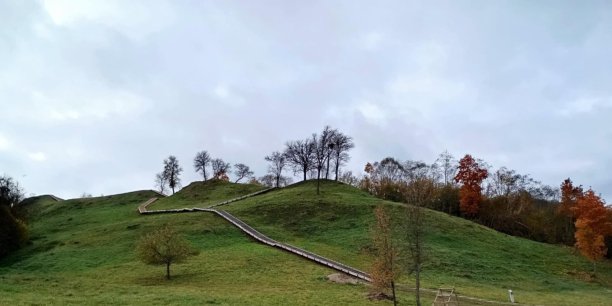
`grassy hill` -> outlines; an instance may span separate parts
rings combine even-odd
[[[363,285],[346,285],[331,283],[324,277],[334,272],[287,253],[258,244],[218,217],[204,213],[141,216],[136,213],[137,205],[157,195],[150,191],[139,191],[112,196],[70,200],[52,203],[42,198],[31,202],[31,245],[0,261],[0,305],[41,304],[122,304],[163,305],[169,304],[280,305],[292,304],[381,305],[386,303],[369,301],[364,297],[367,290]],[[507,288],[514,289],[519,302],[552,305],[606,305],[612,298],[612,265],[608,262],[600,265],[600,273],[596,279],[588,278],[589,263],[573,253],[571,248],[548,245],[505,235],[465,220],[434,211],[426,211],[428,260],[423,273],[424,287],[455,286],[463,294],[507,302]],[[372,260],[369,228],[373,221],[373,208],[381,202],[393,208],[397,217],[403,214],[403,204],[382,201],[352,187],[334,182],[323,182],[321,195],[317,196],[314,182],[305,182],[228,205],[223,207],[265,234],[277,239],[366,270]],[[137,260],[134,253],[134,245],[144,233],[163,224],[170,224],[183,234],[201,253],[184,264],[173,266],[174,280],[165,281],[163,268],[144,265]],[[193,183],[175,195],[154,204],[151,208],[202,206],[257,191],[257,186],[218,182]],[[400,291],[402,305],[412,305],[412,293]],[[425,304],[431,303],[432,295],[426,295]],[[406,278],[401,282],[410,285],[410,280]]]
[[[206,181],[197,181],[190,184],[171,196],[160,199],[150,206],[150,209],[168,209],[188,207],[205,207],[222,202],[226,200],[235,198],[262,190],[267,188],[259,185],[247,184],[240,184],[214,179]]]
[[[0,305],[65,304],[84,305],[103,304],[156,305],[178,304],[185,305],[218,304],[223,305],[285,305],[289,302],[298,305],[325,304],[368,305],[362,286],[331,284],[325,278],[331,271],[287,253],[258,244],[218,217],[207,213],[141,216],[135,212],[138,204],[156,195],[150,191],[140,191],[113,196],[70,200],[47,205],[43,203],[30,203],[37,209],[31,219],[32,244],[0,261]],[[144,265],[135,258],[134,245],[144,233],[163,224],[170,224],[185,236],[201,253],[184,264],[173,266],[173,281],[164,280],[164,268]]]
[[[525,303],[556,305],[606,305],[612,298],[612,263],[601,263],[602,271],[594,280],[589,276],[590,264],[570,248],[540,243],[503,234],[466,220],[426,209],[427,258],[423,274],[425,287],[455,286],[462,294],[507,301],[507,289],[513,289],[519,301]],[[373,209],[380,202],[393,208],[394,216],[401,218],[404,212],[403,205],[376,199],[366,193],[344,184],[329,181],[322,184],[321,196],[316,196],[316,182],[306,182],[228,205],[225,209],[274,239],[292,244],[362,269],[367,270],[372,259],[369,228],[373,223]],[[412,281],[406,278],[402,281],[409,285]]]

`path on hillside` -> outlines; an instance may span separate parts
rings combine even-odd
[[[198,207],[163,210],[147,210],[147,206],[155,202],[158,198],[152,198],[141,204],[138,208],[138,212],[143,215],[150,214],[165,214],[174,213],[197,212],[207,212],[216,214],[232,224],[251,237],[262,243],[300,256],[317,263],[344,273],[365,281],[370,282],[371,278],[367,273],[313,253],[288,244],[282,243],[272,239],[256,230],[236,217],[225,211],[212,208],[196,208]]]
[[[209,206],[206,208],[197,208],[199,207],[160,210],[149,210],[146,208],[160,198],[152,198],[144,202],[138,206],[138,213],[142,215],[157,214],[190,213],[188,212],[204,212],[213,213],[221,217],[238,228],[249,236],[262,243],[272,247],[278,248],[302,257],[319,264],[347,274],[367,282],[371,282],[371,278],[367,273],[308,251],[299,248],[294,246],[276,241],[261,233],[238,218],[223,210],[219,210],[214,208],[267,192],[277,188],[271,188]],[[469,300],[470,302],[500,305],[521,305],[526,306],[529,304],[525,304],[502,302],[489,300],[461,295],[456,295],[460,299]],[[398,289],[412,291],[417,289],[398,284]],[[420,291],[432,293],[436,294],[438,290],[432,289],[421,288]]]
[[[49,195],[52,199],[58,202],[62,201],[64,200],[60,198],[53,195]]]

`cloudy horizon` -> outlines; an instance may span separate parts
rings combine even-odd
[[[565,1],[317,1],[299,2],[273,1],[0,1],[0,172],[16,178],[29,194],[52,194],[65,198],[77,197],[86,192],[98,196],[153,188],[155,174],[161,171],[163,158],[175,154],[184,169],[183,185],[200,178],[191,167],[195,153],[204,150],[231,163],[246,163],[261,177],[266,172],[265,154],[283,149],[285,141],[305,138],[329,125],[353,137],[356,145],[346,169],[361,174],[365,164],[390,156],[403,160],[420,160],[430,163],[446,149],[458,159],[468,152],[497,168],[504,166],[556,187],[567,177],[602,194],[605,199],[612,200],[612,106],[612,4],[606,1],[573,2]]]

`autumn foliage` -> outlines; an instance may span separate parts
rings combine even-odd
[[[372,231],[373,242],[376,249],[376,255],[371,272],[373,294],[382,294],[387,295],[388,291],[393,287],[393,283],[399,277],[398,259],[399,251],[397,247],[393,242],[392,231],[392,225],[391,216],[384,206],[380,205],[375,210],[376,223]],[[392,292],[392,298],[394,298],[394,292]]]
[[[462,214],[466,216],[477,216],[479,209],[479,205],[482,199],[481,191],[482,191],[481,182],[488,177],[488,171],[477,163],[471,155],[467,154],[459,161],[459,165],[457,173],[454,179],[456,182],[461,184],[460,193],[460,209]]]
[[[224,181],[229,181],[229,177],[226,172],[223,172],[213,178],[218,179]]]
[[[572,217],[574,216],[574,208],[577,202],[583,195],[583,191],[582,186],[574,187],[572,182],[569,178],[564,180],[560,187],[561,193],[561,199],[559,207],[559,212],[567,216]]]
[[[575,231],[576,246],[584,256],[594,262],[602,259],[605,255],[607,251],[605,243],[605,235],[612,235],[612,220],[610,220],[610,211],[606,209],[604,202],[591,188],[582,195],[577,198],[576,205],[571,209],[576,219],[576,233]]]

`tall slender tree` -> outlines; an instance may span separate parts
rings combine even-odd
[[[441,172],[441,176],[443,180],[444,185],[448,185],[452,183],[457,170],[456,161],[454,157],[446,150],[441,153],[435,163],[437,166],[436,168]]]
[[[388,211],[383,205],[378,205],[375,210],[376,223],[372,231],[372,237],[376,252],[375,258],[372,267],[371,273],[373,293],[377,294],[381,293],[386,294],[387,290],[391,289],[393,305],[397,305],[395,286],[395,281],[399,278],[401,270],[399,263],[399,249],[396,243],[393,235],[394,231],[391,217]]]
[[[164,194],[166,194],[167,190],[167,182],[165,177],[164,176],[163,172],[156,174],[155,181],[155,186],[158,192]]]
[[[420,279],[424,261],[425,261],[425,219],[423,209],[433,198],[435,187],[434,181],[430,179],[425,171],[415,171],[416,174],[407,182],[404,191],[404,195],[408,205],[406,205],[406,219],[404,223],[405,243],[404,245],[408,256],[408,267],[409,274],[414,273],[416,293],[416,305],[421,306],[420,293]],[[425,168],[427,167],[420,164],[414,167]]]
[[[460,209],[463,215],[471,217],[476,216],[479,210],[479,205],[481,201],[482,197],[481,193],[482,189],[481,185],[483,180],[488,177],[488,172],[486,168],[480,166],[479,164],[471,155],[467,154],[460,160],[457,174],[454,178],[455,182],[462,184],[460,191]]]
[[[207,178],[207,174],[206,169],[211,162],[212,159],[210,155],[207,151],[202,151],[197,153],[194,159],[194,168],[196,172],[201,172],[204,181],[206,181],[208,177]]]
[[[337,181],[339,178],[339,172],[341,165],[349,160],[350,158],[348,151],[355,147],[353,142],[352,137],[345,135],[337,130],[332,139],[333,147],[332,155],[334,160],[335,174],[335,180]]]
[[[175,156],[171,155],[166,159],[164,161],[164,165],[163,176],[166,181],[171,189],[173,194],[175,193],[175,189],[179,187],[181,181],[179,176],[183,170],[180,166],[178,160]]]
[[[281,180],[283,171],[287,163],[287,159],[284,153],[276,151],[269,155],[265,157],[265,160],[269,162],[268,172],[274,177],[275,183],[275,187],[280,187]]]
[[[566,178],[560,186],[561,193],[561,197],[557,212],[564,218],[563,229],[563,240],[567,243],[571,244],[575,243],[575,224],[576,220],[575,215],[575,208],[579,199],[580,199],[584,196],[584,192],[582,186],[574,186],[570,178]]]
[[[334,147],[331,144],[331,142],[334,131],[330,126],[326,126],[321,133],[321,135],[313,134],[312,141],[316,144],[315,151],[315,168],[317,172],[317,194],[320,194],[320,182],[322,171],[324,170],[332,151],[330,150]]]

